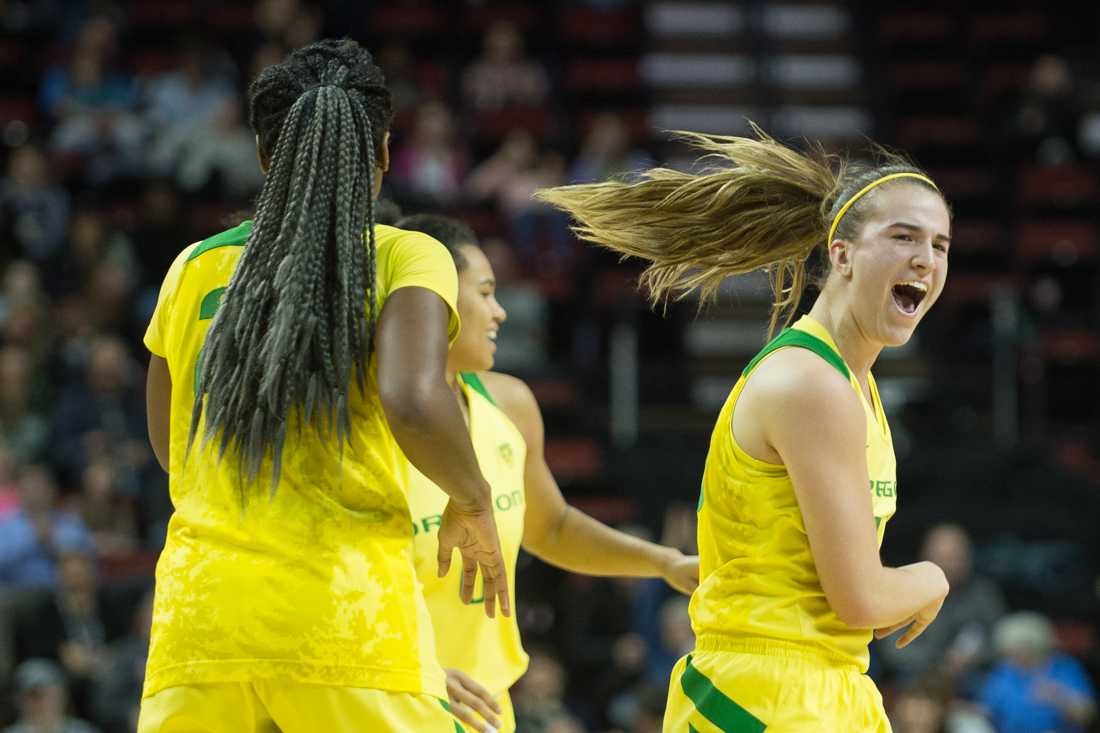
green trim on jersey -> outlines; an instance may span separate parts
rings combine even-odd
[[[743,376],[747,376],[764,357],[779,349],[790,346],[804,348],[816,353],[841,373],[850,382],[850,371],[840,355],[826,343],[812,334],[796,329],[786,329],[769,343],[757,354],[743,371]]]
[[[472,372],[464,372],[459,374],[463,382],[482,395],[493,405],[499,407],[476,373]]]
[[[766,730],[766,725],[716,687],[712,682],[692,665],[692,658],[689,654],[680,682],[683,692],[693,703],[700,714],[716,727],[724,733],[761,733]]]
[[[208,320],[213,318],[217,311],[223,294],[226,290],[225,286],[211,291],[204,296],[200,304],[199,321]]]
[[[192,261],[206,252],[223,246],[244,246],[251,232],[253,224],[252,220],[245,220],[235,227],[215,235],[201,242],[191,253],[188,257],[187,262]]]

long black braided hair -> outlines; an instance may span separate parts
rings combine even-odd
[[[272,494],[280,481],[283,446],[292,410],[301,408],[301,423],[336,432],[341,447],[349,431],[348,400],[352,372],[360,390],[364,390],[376,323],[376,255],[373,201],[376,167],[392,117],[391,99],[382,73],[369,52],[350,40],[324,40],[294,51],[284,61],[266,68],[249,86],[249,115],[262,157],[270,163],[249,238],[205,340],[189,438],[189,450],[205,410],[204,443],[220,435],[220,457],[231,448],[239,460],[241,501],[246,499],[245,483],[253,483],[269,451],[272,459]]]

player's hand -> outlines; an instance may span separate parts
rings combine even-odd
[[[875,630],[876,639],[882,639],[903,628],[908,627],[906,631],[895,643],[896,648],[901,649],[907,646],[924,632],[927,627],[934,621],[942,607],[946,594],[934,600],[908,619],[892,626]]]
[[[507,575],[496,527],[491,504],[474,508],[468,508],[458,505],[452,498],[444,509],[438,534],[439,549],[438,553],[439,577],[446,576],[450,568],[453,550],[457,548],[462,556],[462,574],[461,597],[464,603],[469,603],[472,597],[479,566],[483,580],[485,613],[491,618],[495,617],[495,611],[498,601],[502,615],[511,616]]]
[[[661,565],[662,569],[661,574],[665,581],[676,590],[687,595],[692,594],[699,584],[699,559],[697,555],[686,555],[673,548],[668,548],[668,552],[664,557]]]
[[[460,670],[447,668],[446,673],[446,683],[451,713],[462,722],[483,733],[495,733],[501,726],[500,714],[502,709],[489,691],[470,677]]]

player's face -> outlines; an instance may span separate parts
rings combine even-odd
[[[484,371],[492,368],[497,347],[495,342],[501,325],[506,320],[506,313],[495,298],[496,284],[494,273],[488,260],[479,247],[467,245],[460,248],[467,265],[459,274],[458,310],[461,321],[460,334],[451,348],[449,361],[451,367],[457,371]]]
[[[948,252],[950,245],[950,214],[941,196],[920,184],[896,183],[874,193],[858,241],[849,249],[849,265],[846,276],[850,279],[851,309],[862,331],[868,338],[888,346],[899,346],[908,341],[917,325],[941,294],[948,271]]]

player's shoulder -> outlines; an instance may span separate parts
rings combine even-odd
[[[402,229],[391,225],[375,224],[374,229],[375,243],[379,250],[404,251],[415,251],[419,249],[439,249],[445,252],[446,248],[437,240],[429,235],[418,231]]]
[[[816,414],[857,404],[850,382],[832,365],[815,352],[804,348],[788,347],[774,351],[761,361],[749,375],[745,388],[746,395],[790,414]]]
[[[511,375],[498,372],[486,371],[475,374],[497,407],[523,430],[532,421],[542,421],[537,401],[530,387],[521,379]]]
[[[483,383],[496,402],[534,401],[534,396],[529,386],[522,379],[505,373],[490,371],[476,372],[476,377]]]

